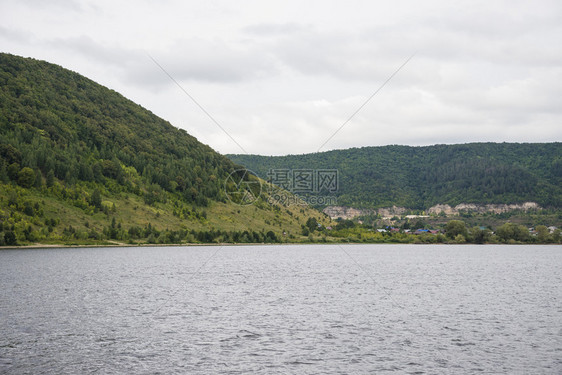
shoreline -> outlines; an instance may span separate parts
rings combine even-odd
[[[486,246],[490,245],[513,246],[527,245],[532,246],[540,245],[543,246],[562,245],[558,243],[517,243],[513,244],[501,243],[485,243],[481,244],[467,243],[460,244],[458,243],[389,243],[341,242],[303,242],[301,243],[295,242],[289,243],[194,243],[172,244],[128,244],[124,243],[120,244],[102,244],[96,245],[92,244],[84,245],[45,244],[40,244],[13,246],[1,246],[0,251],[5,250],[46,249],[62,249],[85,248],[128,248],[151,247],[208,247],[212,246],[227,247],[256,246],[284,246],[307,245],[412,245],[416,246],[439,245],[460,245],[458,246],[473,245]]]

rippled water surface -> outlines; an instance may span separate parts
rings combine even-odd
[[[0,374],[87,373],[294,374],[333,374],[398,372],[415,374],[432,373],[490,373],[561,374],[562,370],[562,246],[506,246],[324,245],[286,246],[121,248],[0,250]]]

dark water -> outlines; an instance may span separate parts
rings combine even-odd
[[[328,246],[187,247],[11,250],[0,251],[0,374],[87,373],[293,374],[408,373],[485,373],[562,374],[562,246],[411,246],[390,245]]]

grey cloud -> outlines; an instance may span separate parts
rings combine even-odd
[[[422,12],[419,17],[414,17],[403,25],[374,25],[366,29],[320,31],[312,27],[307,27],[297,24],[263,24],[247,27],[245,31],[268,38],[257,39],[256,43],[285,66],[305,75],[323,75],[346,80],[380,79],[392,71],[397,64],[415,51],[426,58],[434,59],[439,63],[482,61],[491,64],[491,68],[499,69],[503,66],[558,66],[562,64],[562,52],[554,46],[562,44],[562,25],[557,21],[562,16],[561,5],[553,5],[548,13],[540,8],[521,9],[521,4],[515,2],[511,8],[502,3],[494,6],[467,8],[445,7],[439,16]]]
[[[242,31],[251,35],[255,37],[281,37],[290,35],[296,33],[300,33],[311,29],[311,27],[303,25],[296,23],[284,23],[282,24],[261,24],[253,25],[245,27]]]
[[[51,47],[82,55],[91,61],[97,61],[107,67],[118,70],[123,81],[138,86],[165,86],[171,84],[170,79],[164,79],[161,70],[150,61],[149,54],[175,79],[179,81],[191,81],[215,83],[233,83],[256,79],[263,75],[276,74],[276,65],[267,55],[251,47],[242,47],[236,48],[220,41],[210,41],[199,39],[179,40],[170,48],[164,51],[142,51],[137,49],[125,48],[118,45],[103,45],[86,36],[75,37],[54,39],[46,42]]]
[[[327,33],[305,32],[286,40],[279,41],[275,48],[278,58],[289,67],[304,74],[311,75],[325,75],[347,79],[366,79],[381,78],[390,73],[389,67],[393,65],[397,68],[398,64],[389,64],[389,58],[398,57],[394,51],[383,51],[376,41],[360,39],[357,34],[343,33]],[[414,51],[407,54],[403,54],[399,57],[404,59]],[[398,63],[398,59],[393,62]]]
[[[33,9],[42,8],[52,10],[52,7],[54,7],[65,10],[78,11],[83,11],[88,8],[85,3],[78,0],[52,0],[48,1],[36,0],[18,0],[18,3],[28,6]]]
[[[254,40],[256,46],[276,60],[279,65],[304,75],[313,76],[323,76],[341,80],[379,80],[384,79],[396,69],[406,58],[416,52],[416,46],[392,35],[383,28],[365,31],[319,31],[313,28],[296,24],[262,24],[248,28],[259,35],[268,37]]]
[[[78,37],[60,38],[52,39],[46,42],[50,47],[68,51],[82,55],[91,61],[92,60],[105,64],[110,64],[116,66],[121,66],[134,59],[139,55],[139,52],[133,50],[121,48],[120,46],[112,46],[104,45],[87,36],[76,36]]]
[[[199,39],[177,41],[174,47],[162,52],[150,52],[151,56],[176,80],[182,80],[215,83],[234,83],[251,80],[264,76],[276,74],[277,68],[275,61],[261,51],[251,47],[233,47],[223,42],[217,41],[208,41]],[[147,76],[152,76],[154,71],[154,65],[139,64],[136,70],[131,71],[128,77],[130,81],[144,82]]]
[[[29,43],[33,39],[33,35],[31,33],[25,32],[18,30],[11,29],[1,26],[0,27],[0,38],[4,38],[12,42]]]
[[[168,53],[165,59],[170,70],[180,79],[215,82],[220,81],[234,82],[254,77],[267,70],[268,65],[265,61],[264,57],[255,51],[239,49],[234,49],[223,43],[219,42],[206,43],[208,42],[197,40],[199,41],[189,41],[182,43],[181,47]]]

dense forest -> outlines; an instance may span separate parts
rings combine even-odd
[[[3,182],[9,179],[18,180],[22,186],[30,186],[39,181],[39,173],[50,185],[55,178],[71,186],[78,181],[105,183],[108,178],[138,193],[141,186],[146,185],[148,192],[147,199],[156,199],[160,191],[180,192],[185,200],[204,206],[208,199],[217,200],[225,199],[220,184],[233,168],[233,163],[196,139],[115,92],[104,87],[80,75],[55,65],[31,59],[26,59],[6,54],[0,54],[0,178]],[[30,168],[37,178],[32,178]]]
[[[78,74],[47,62],[0,53],[0,245],[41,241],[97,241],[108,240],[131,241],[144,238],[155,242],[216,241],[268,242],[277,240],[281,234],[300,229],[299,215],[321,215],[317,212],[304,207],[293,211],[269,206],[260,200],[250,208],[236,205],[225,184],[231,172],[240,167],[191,136],[117,93]],[[244,180],[257,180],[254,176],[243,174]]]
[[[389,146],[356,148],[311,154],[274,157],[251,155],[228,155],[234,162],[244,165],[264,179],[269,178],[274,170],[337,170],[339,182],[336,191],[319,191],[315,194],[336,196],[338,205],[362,208],[374,208],[396,206],[424,209],[436,204],[483,203],[521,203],[527,201],[534,201],[545,207],[562,207],[562,143],[523,144],[507,143],[475,143],[468,144],[415,147],[393,145]]]

